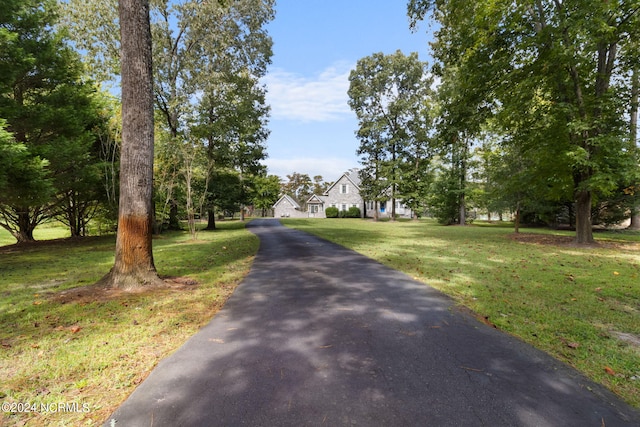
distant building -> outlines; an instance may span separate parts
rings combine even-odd
[[[353,207],[359,208],[362,217],[374,217],[375,202],[365,201],[360,194],[361,181],[357,169],[350,169],[331,185],[323,195],[314,194],[306,201],[304,210],[294,199],[287,195],[282,196],[273,206],[275,218],[326,218],[325,211],[327,207],[336,207],[340,211],[346,211]],[[413,212],[403,204],[401,200],[396,199],[396,216],[411,218]],[[390,205],[391,201],[378,202],[378,218],[389,217],[392,210]]]

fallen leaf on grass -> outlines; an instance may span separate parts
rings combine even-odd
[[[68,329],[73,333],[78,333],[82,328],[80,326],[74,325],[75,326],[72,326]]]
[[[615,371],[611,368],[607,366],[605,366],[604,369],[606,373],[613,376],[616,375]]]
[[[569,348],[575,349],[579,348],[580,344],[576,342],[571,342],[567,343],[567,345]]]
[[[615,272],[614,270],[613,275],[618,276],[620,273],[616,271]]]

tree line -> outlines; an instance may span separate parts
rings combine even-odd
[[[576,243],[591,243],[593,222],[614,223],[630,217],[632,228],[640,228],[640,174],[637,135],[640,21],[640,1],[610,2],[540,0],[506,1],[409,0],[408,11],[413,29],[426,17],[438,23],[431,46],[435,62],[430,66],[414,54],[375,54],[360,60],[350,76],[349,101],[358,118],[363,191],[369,200],[401,198],[416,211],[428,211],[445,223],[465,223],[470,206],[489,212],[513,212],[517,228],[520,221],[549,223],[568,222],[576,229]]]
[[[68,225],[72,236],[85,235],[91,219],[110,231],[116,229],[120,192],[123,121],[120,115],[125,94],[116,92],[122,77],[120,18],[117,0],[101,2],[38,0],[7,0],[0,15],[0,67],[3,71],[0,77],[0,224],[20,242],[33,240],[33,230],[42,222],[55,218]],[[241,211],[244,205],[251,204],[261,208],[273,205],[275,177],[268,177],[263,162],[267,155],[265,147],[269,109],[265,102],[265,89],[259,82],[270,62],[272,42],[264,27],[273,17],[273,0],[239,0],[234,2],[154,1],[149,6],[149,22],[151,37],[153,119],[154,153],[152,182],[154,226],[155,232],[180,226],[179,219],[187,218],[190,230],[196,236],[195,218],[209,215],[209,228],[214,228],[217,214]]]

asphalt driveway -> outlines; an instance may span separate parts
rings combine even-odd
[[[130,427],[191,426],[570,426],[587,427],[640,426],[640,412],[629,407],[601,387],[547,355],[472,318],[455,307],[449,298],[409,277],[354,252],[302,232],[284,228],[277,220],[254,220],[249,229],[261,238],[261,246],[251,271],[218,315],[169,358],[165,358],[105,424]]]

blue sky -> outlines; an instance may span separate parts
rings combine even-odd
[[[418,52],[421,60],[431,62],[428,45],[430,28],[424,21],[415,33],[410,32],[406,8],[407,0],[277,0],[275,20],[269,24],[268,30],[274,42],[272,64],[264,81],[268,89],[267,102],[271,105],[270,134],[267,143],[269,158],[265,161],[270,173],[283,177],[294,172],[305,173],[311,177],[321,174],[326,181],[334,181],[346,170],[359,165],[356,153],[359,143],[355,135],[357,120],[347,103],[348,78],[350,70],[354,68],[358,59],[376,52],[392,53],[399,49],[405,53]]]

